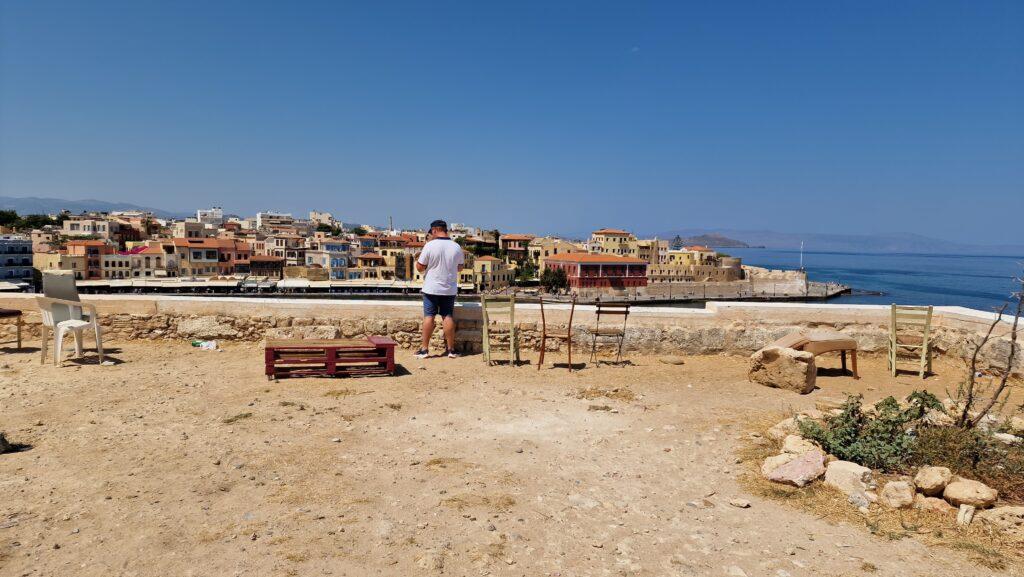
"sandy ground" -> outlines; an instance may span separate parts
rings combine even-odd
[[[569,375],[564,368],[484,367],[480,357],[418,359],[398,353],[406,374],[392,378],[264,380],[261,348],[233,344],[219,352],[201,351],[182,344],[125,343],[114,347],[115,366],[98,366],[93,359],[59,368],[39,365],[37,353],[3,353],[0,357],[0,427],[12,440],[32,447],[0,458],[0,575],[433,575],[765,575],[991,575],[962,554],[909,539],[892,542],[871,535],[862,527],[827,522],[786,506],[744,494],[735,479],[744,467],[734,453],[754,420],[851,391],[872,397],[909,392],[921,382],[910,375],[893,380],[885,373],[882,359],[863,359],[860,382],[823,368],[818,391],[803,397],[747,383],[744,358],[696,357],[677,367],[652,358],[633,358],[634,366],[587,368]],[[927,387],[941,394],[961,374],[959,365],[939,361]],[[574,392],[590,387],[620,390],[611,397],[577,398]],[[734,498],[750,499],[750,509],[729,506]],[[839,366],[834,358],[821,361],[826,368]]]

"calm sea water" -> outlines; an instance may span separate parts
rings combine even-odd
[[[804,251],[804,265],[811,280],[840,282],[859,290],[883,292],[881,296],[857,294],[839,297],[829,302],[864,304],[912,304],[944,306],[957,305],[988,311],[1003,304],[1015,288],[1014,278],[1021,276],[1024,257],[905,254],[869,254]],[[800,252],[765,249],[721,249],[726,253],[743,258],[744,264],[779,269],[798,269],[800,260]]]

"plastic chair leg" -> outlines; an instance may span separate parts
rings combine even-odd
[[[94,333],[96,345],[99,361],[102,364],[104,361],[104,354],[102,342],[101,329],[98,324],[94,324]]]

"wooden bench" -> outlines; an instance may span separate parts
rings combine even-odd
[[[345,339],[323,340],[302,339],[268,340],[265,345],[265,373],[269,381],[279,377],[304,376],[333,376],[344,375],[349,376],[382,374],[395,375],[394,351],[396,344],[391,338],[379,336],[371,336],[364,339]]]

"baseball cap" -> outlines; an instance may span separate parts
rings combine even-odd
[[[446,231],[448,230],[447,223],[443,220],[438,219],[431,222],[430,227],[432,229],[436,228],[440,228]]]

